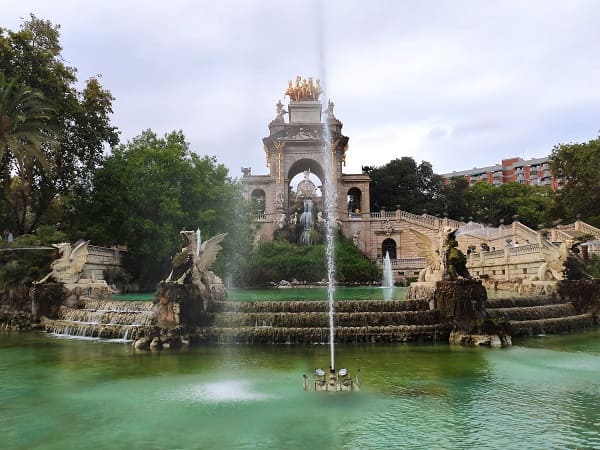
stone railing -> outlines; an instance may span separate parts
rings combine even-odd
[[[439,219],[433,216],[425,215],[418,215],[403,211],[398,210],[398,216],[404,220],[412,223],[428,227],[432,227],[435,228],[439,227]]]
[[[536,243],[537,244],[532,244],[524,245],[517,247],[511,247],[507,248],[508,252],[510,256],[517,256],[529,254],[539,253],[541,250],[541,245]]]
[[[405,269],[421,269],[426,266],[426,262],[425,258],[421,257],[414,257],[412,258],[406,258],[390,259],[391,266],[394,270]],[[376,261],[380,267],[384,266],[384,258],[380,258]]]
[[[569,230],[565,230],[561,228],[562,229],[556,229],[552,230],[551,237],[552,237],[552,241],[557,242],[561,242],[567,240],[571,240],[573,236],[566,232]]]
[[[448,226],[459,229],[463,226],[465,225],[465,223],[451,219],[447,219]]]
[[[528,227],[520,222],[513,222],[514,231],[515,239],[517,239],[522,236],[524,238],[533,242],[538,242],[541,236],[538,232]]]
[[[575,230],[578,231],[582,232],[586,234],[590,234],[594,236],[596,239],[600,239],[600,229],[593,226],[582,221],[579,220],[575,222]]]

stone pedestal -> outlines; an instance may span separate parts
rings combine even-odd
[[[153,309],[156,314],[157,320],[159,327],[169,329],[179,327],[191,327],[203,324],[205,321],[205,307],[199,290],[195,285],[187,284],[168,283],[162,282],[159,288],[155,295],[154,305]]]
[[[296,101],[291,103],[288,105],[289,113],[290,123],[309,123],[314,124],[316,123],[321,124],[321,103],[318,101]]]
[[[48,283],[34,284],[30,291],[30,295],[32,303],[32,313],[34,320],[38,321],[43,317],[47,317],[55,320],[58,316],[58,311],[61,305],[69,303],[72,304],[67,306],[76,306],[79,300],[80,292],[77,290],[70,290],[65,287],[63,283],[49,282]]]
[[[408,288],[406,294],[406,300],[424,300],[429,302],[430,311],[431,310],[435,309],[435,304],[434,300],[436,289],[436,282],[412,282]]]
[[[458,280],[456,281],[441,281],[436,283],[436,291],[434,296],[435,308],[440,311],[440,320],[445,321],[452,322],[461,329],[470,330],[474,321],[485,318],[485,307],[487,299],[487,293],[481,282],[472,280]]]

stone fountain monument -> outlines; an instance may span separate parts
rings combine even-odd
[[[510,337],[504,332],[502,328],[487,320],[486,312],[487,292],[481,281],[473,280],[466,267],[466,258],[457,247],[456,234],[457,229],[452,227],[444,227],[439,232],[436,241],[415,230],[409,230],[415,235],[421,255],[426,258],[427,266],[421,271],[417,282],[410,285],[406,296],[408,300],[428,300],[430,310],[438,310],[440,321],[451,324],[450,342],[454,343],[497,346],[510,345]]]
[[[211,302],[221,302],[227,300],[227,292],[221,279],[210,270],[221,248],[221,243],[228,233],[218,234],[201,244],[199,231],[184,231],[180,232],[183,243],[181,251],[172,258],[172,270],[168,277],[161,282],[155,295],[154,306],[159,327],[169,329],[180,327],[191,327],[203,324],[205,313]]]
[[[59,257],[51,265],[51,272],[32,286],[30,294],[32,301],[32,311],[35,318],[43,316],[55,317],[59,307],[63,304],[70,306],[76,306],[81,296],[96,298],[108,297],[112,291],[105,280],[98,280],[91,274],[87,274],[84,270],[89,255],[88,248],[89,241],[80,241],[73,246],[69,243],[51,244],[58,249]]]

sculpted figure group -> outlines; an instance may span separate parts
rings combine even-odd
[[[289,96],[291,101],[317,101],[322,91],[320,84],[320,80],[318,78],[313,84],[313,78],[303,79],[299,76],[297,76],[295,82],[295,86],[291,80],[288,81],[288,88],[285,93],[285,95]]]
[[[416,244],[419,250],[420,255],[426,258],[427,266],[420,272],[418,282],[432,282],[445,280],[452,281],[462,278],[467,279],[472,279],[466,267],[466,258],[462,252],[457,248],[456,234],[457,228],[445,227],[438,232],[437,241],[413,229],[410,230],[415,236],[417,240]]]

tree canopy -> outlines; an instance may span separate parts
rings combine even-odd
[[[370,192],[371,207],[374,212],[383,208],[389,210],[400,209],[414,213],[419,214],[425,209],[433,213],[440,213],[444,210],[442,198],[444,186],[442,177],[433,173],[432,167],[429,162],[423,161],[418,165],[412,157],[403,157],[399,159],[395,159],[380,167],[366,167],[365,169],[371,177]]]
[[[24,22],[19,31],[12,31],[0,28],[0,72],[15,96],[22,98],[20,110],[24,111],[24,104],[31,107],[27,128],[23,127],[23,132],[18,139],[9,145],[4,144],[0,170],[0,219],[16,230],[18,234],[29,233],[41,224],[64,220],[61,206],[71,194],[73,187],[89,183],[93,172],[102,163],[105,146],[118,144],[118,132],[110,123],[113,96],[101,86],[97,78],[89,78],[80,92],[76,87],[76,69],[66,65],[61,55],[59,26],[31,15],[30,19]],[[14,143],[35,143],[36,147],[21,148]],[[50,130],[53,140],[40,138],[50,136]],[[31,150],[36,150],[41,153],[36,155]],[[25,149],[29,157],[23,157]]]
[[[424,212],[437,215],[446,214],[450,217],[459,220],[473,220],[494,225],[498,225],[501,220],[508,224],[512,222],[513,216],[518,215],[520,221],[533,228],[548,224],[552,220],[551,212],[554,204],[553,193],[549,187],[533,186],[516,183],[507,183],[496,186],[481,182],[470,186],[465,177],[455,177],[445,181],[441,176],[434,174],[430,163],[425,161],[418,164],[410,156],[390,161],[384,166],[373,168],[365,167],[371,178],[371,204],[374,212],[383,208],[389,210],[400,209],[417,214]]]
[[[484,182],[479,182],[469,187],[465,194],[465,199],[469,213],[476,221],[496,225],[501,221],[511,223],[515,215],[519,215],[519,221],[530,227],[535,229],[546,224],[551,221],[550,213],[553,203],[553,193],[549,187],[539,186],[531,186],[514,182],[494,186]]]
[[[557,207],[554,215],[570,221],[576,220],[577,216],[593,225],[600,227],[600,137],[585,143],[560,144],[554,147],[552,154],[552,170],[555,175],[563,180],[564,186],[557,194]]]
[[[149,130],[125,144],[117,146],[95,173],[89,197],[82,195],[78,206],[80,222],[76,225],[82,235],[100,244],[126,243],[129,249],[126,266],[133,276],[143,281],[156,282],[168,274],[170,257],[181,249],[179,233],[182,229],[194,230],[199,226],[205,239],[218,233],[230,230],[239,225],[227,212],[236,210],[239,187],[228,176],[227,168],[216,162],[215,157],[200,156],[190,150],[182,132],[172,132],[161,138]]]

